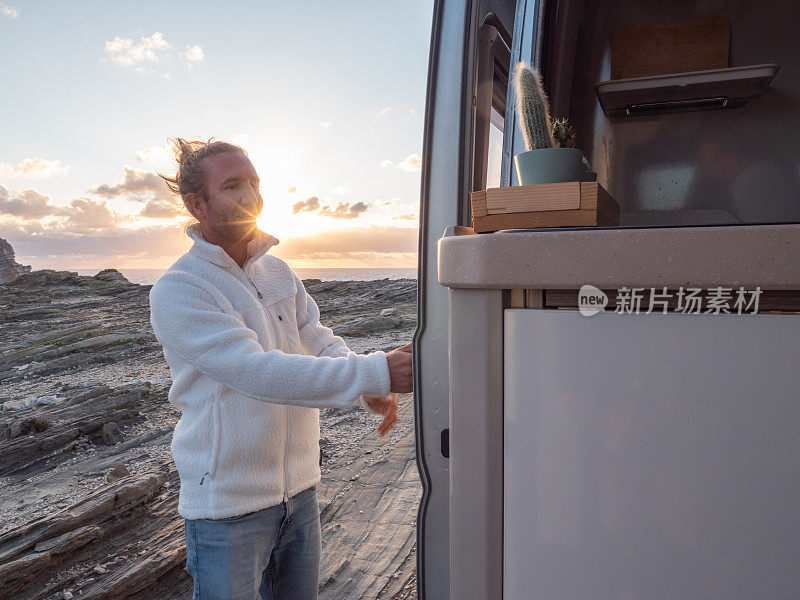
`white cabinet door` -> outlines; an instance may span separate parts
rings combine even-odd
[[[505,311],[504,468],[504,598],[511,600],[771,600],[800,598],[800,315],[764,315],[600,314],[586,318],[576,311],[513,309]]]

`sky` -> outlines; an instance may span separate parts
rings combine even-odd
[[[257,1],[189,1],[119,3],[52,0],[0,0],[0,220],[0,235],[13,245],[19,262],[39,269],[166,268],[191,245],[183,230],[189,218],[178,196],[171,195],[157,173],[175,174],[170,138],[231,140],[245,148],[260,175],[265,207],[258,225],[281,241],[271,252],[297,268],[416,267],[423,117],[433,0],[309,1],[300,3]]]

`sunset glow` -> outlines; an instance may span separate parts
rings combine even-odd
[[[415,267],[421,162],[422,118],[432,2],[419,0],[398,7],[355,2],[343,6],[322,2],[299,6],[243,3],[204,5],[187,21],[184,6],[148,2],[117,6],[91,18],[55,0],[22,6],[14,19],[0,17],[0,36],[23,60],[5,62],[1,71],[8,90],[0,122],[6,143],[0,149],[0,236],[12,243],[19,261],[40,269],[165,268],[190,246],[183,230],[189,218],[180,198],[170,193],[158,174],[174,175],[176,165],[170,153],[169,138],[222,139],[243,146],[260,175],[264,208],[257,225],[281,241],[271,252],[297,267]],[[293,27],[278,28],[266,37],[263,24],[272,21],[302,23],[307,35],[302,45],[293,40]],[[44,35],[59,52],[49,52],[39,41]],[[81,43],[69,33],[81,29]]]

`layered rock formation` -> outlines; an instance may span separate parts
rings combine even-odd
[[[134,284],[112,268],[90,278],[65,271],[44,270],[31,272],[0,288],[0,600],[60,600],[64,598],[131,600],[190,600],[193,582],[185,570],[186,556],[183,522],[176,510],[180,483],[169,448],[179,413],[167,400],[170,374],[149,322],[148,287]],[[397,426],[383,439],[374,431],[381,419],[354,407],[321,411],[322,482],[318,485],[323,541],[319,599],[415,599],[415,523],[421,492],[415,452],[412,396],[403,394]],[[416,282],[412,280],[346,282],[305,280],[306,288],[319,304],[323,323],[344,334],[350,347],[357,352],[392,349],[410,341],[416,325]]]
[[[18,264],[15,259],[15,254],[11,245],[5,240],[0,237],[0,284],[4,284],[12,281],[21,275],[30,272],[31,267]]]

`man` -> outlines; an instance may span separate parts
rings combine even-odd
[[[177,176],[164,178],[198,222],[186,230],[195,243],[153,286],[150,296],[152,324],[174,379],[168,399],[183,412],[173,434],[172,449],[181,482],[178,511],[185,520],[188,571],[194,579],[194,598],[300,600],[317,598],[321,537],[316,485],[319,481],[319,408],[359,404],[385,416],[379,430],[383,436],[396,422],[397,392],[411,392],[411,344],[388,353],[356,354],[319,322],[319,309],[287,264],[266,252],[279,241],[256,228],[255,221],[263,207],[257,172],[242,148],[222,142],[191,142],[176,140]]]

